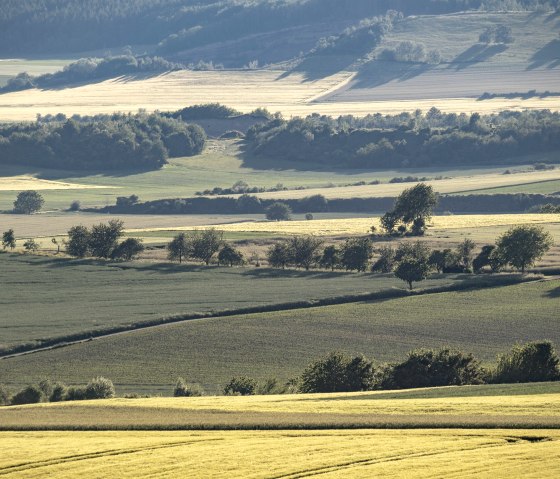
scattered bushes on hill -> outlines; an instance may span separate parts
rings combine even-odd
[[[508,44],[513,42],[514,40],[511,27],[506,25],[494,25],[489,27],[488,27],[480,34],[479,39],[479,43],[492,44]]]
[[[168,118],[156,113],[152,114],[139,113],[135,115],[116,114],[103,119],[79,120],[70,119],[63,122],[46,122],[40,121],[30,124],[8,124],[0,126],[0,163],[9,164],[24,164],[42,167],[79,170],[148,169],[157,169],[167,163],[168,156],[191,156],[202,152],[206,142],[206,135],[203,129],[197,125],[189,125],[179,120]]]
[[[378,55],[378,59],[387,61],[425,63],[435,65],[441,63],[442,59],[442,54],[436,49],[427,50],[425,44],[411,41],[402,41],[394,46],[383,49]]]
[[[11,405],[17,405],[30,404],[44,402],[46,399],[42,391],[39,386],[30,385],[26,387],[12,396],[11,401]]]

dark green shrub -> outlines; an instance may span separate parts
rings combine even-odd
[[[465,354],[459,351],[453,351],[447,348],[436,350],[421,349],[410,352],[407,359],[401,363],[390,366],[378,380],[377,387],[384,389],[401,389],[458,385],[481,384],[485,382],[486,375],[479,362],[470,354]]]
[[[369,389],[373,383],[374,371],[372,363],[362,356],[350,357],[340,352],[333,352],[324,358],[316,361],[312,363],[306,368],[301,377],[300,391],[304,393],[337,392],[359,391]]]
[[[63,383],[57,382],[52,385],[51,393],[49,397],[49,401],[52,402],[58,402],[66,400],[67,396],[67,387]]]
[[[83,386],[71,386],[67,388],[66,394],[64,398],[64,400],[71,401],[83,400],[87,399],[86,394],[86,388]]]
[[[178,379],[174,389],[174,394],[173,392],[174,397],[188,397],[203,396],[204,392],[200,385],[196,384],[188,384],[184,379],[180,377]]]
[[[254,379],[244,376],[232,378],[229,383],[225,386],[224,390],[224,394],[229,395],[254,395],[257,389],[258,384]]]
[[[500,383],[513,383],[530,382],[553,381],[560,379],[559,359],[552,344],[546,340],[539,342],[530,342],[524,345],[519,344],[514,346],[510,352],[498,357],[498,364],[493,378],[493,382]]]
[[[14,395],[11,399],[11,404],[14,405],[30,404],[43,402],[46,399],[41,389],[37,386],[33,385],[34,386],[28,386]]]
[[[115,395],[115,389],[112,381],[106,378],[100,376],[92,379],[87,385],[85,391],[86,399],[102,399],[113,398]]]

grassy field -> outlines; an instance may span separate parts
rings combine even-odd
[[[403,285],[396,278],[376,275],[318,271],[312,272],[244,268],[206,267],[195,265],[180,265],[168,263],[105,263],[93,260],[75,260],[47,257],[0,254],[0,275],[3,286],[0,292],[0,304],[11,314],[0,317],[1,342],[4,346],[118,325],[128,324],[175,314],[215,311],[261,305],[386,290]],[[429,286],[449,284],[455,281],[454,277],[434,279],[428,282]]]
[[[200,155],[190,158],[172,159],[163,169],[146,172],[123,172],[104,175],[55,170],[37,170],[31,167],[2,166],[0,173],[0,210],[8,210],[12,208],[17,191],[31,188],[40,190],[45,199],[45,210],[67,209],[73,200],[79,200],[84,207],[113,205],[117,197],[137,194],[143,201],[156,199],[193,196],[196,192],[215,187],[229,187],[239,180],[243,180],[253,186],[270,188],[280,183],[289,188],[306,187],[304,190],[262,194],[263,196],[295,198],[319,193],[328,197],[377,196],[396,196],[405,188],[410,187],[412,183],[388,184],[389,179],[410,175],[431,178],[441,176],[446,179],[433,182],[434,188],[441,192],[458,192],[475,188],[490,188],[515,185],[519,188],[530,187],[536,181],[558,180],[560,173],[556,170],[541,172],[530,171],[529,165],[538,162],[552,162],[556,160],[556,155],[533,155],[511,160],[519,165],[509,169],[517,173],[509,175],[502,174],[507,167],[503,165],[463,169],[450,169],[432,168],[400,170],[396,169],[376,171],[354,170],[326,170],[320,165],[308,165],[309,170],[300,170],[301,165],[293,162],[271,162],[266,159],[255,159],[248,156],[242,151],[242,144],[234,140],[210,140],[207,149]],[[369,182],[374,180],[382,181],[381,185],[340,187],[362,181]],[[61,182],[60,188],[54,189]]]
[[[472,193],[481,194],[516,194],[520,193],[531,194],[558,194],[560,191],[560,180],[546,180],[533,183],[524,183],[508,186],[499,186],[497,187],[479,190],[463,191],[457,194],[468,194]]]
[[[3,382],[13,388],[48,377],[74,384],[82,383],[99,374],[112,378],[120,392],[148,392],[169,395],[178,375],[200,383],[209,391],[217,392],[234,375],[249,375],[261,380],[271,377],[287,380],[298,375],[310,361],[333,350],[365,354],[381,362],[399,360],[411,349],[447,345],[473,353],[487,364],[493,363],[497,354],[505,352],[517,341],[548,339],[560,345],[560,336],[556,321],[560,281],[551,281],[473,291],[443,293],[373,302],[366,302],[299,310],[200,320],[118,335],[62,348],[9,359],[0,360],[0,376]],[[297,275],[291,278],[292,287],[299,285]],[[369,280],[362,279],[363,286],[368,288]],[[318,281],[326,289],[326,281]]]
[[[3,444],[3,456],[0,463],[0,473],[7,478],[75,477],[85,474],[93,478],[119,477],[124,478],[137,478],[140,470],[143,477],[173,478],[177,477],[192,478],[206,477],[221,478],[241,477],[294,479],[319,475],[326,478],[400,477],[421,478],[448,477],[471,477],[476,470],[476,477],[491,478],[499,477],[556,478],[560,472],[560,434],[556,431],[528,430],[428,430],[417,431],[403,430],[383,431],[362,430],[345,432],[341,431],[181,432],[44,432],[27,433],[9,432],[0,434]]]

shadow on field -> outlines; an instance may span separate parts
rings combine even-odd
[[[560,298],[560,286],[549,291],[543,295],[545,297],[551,299],[555,299]]]
[[[457,70],[461,70],[467,68],[472,64],[486,61],[494,56],[503,52],[508,49],[507,45],[501,44],[492,45],[480,44],[474,44],[466,50],[453,59],[449,67]]]
[[[560,65],[560,40],[554,39],[547,44],[538,51],[530,58],[531,64],[527,68],[527,70],[530,70],[545,66],[549,69],[552,69]]]
[[[286,270],[270,268],[255,268],[250,270],[246,270],[242,275],[257,278],[315,278],[327,279],[330,278],[337,278],[351,274],[356,274],[343,271],[338,271],[308,270],[310,271],[302,270],[286,269]]]
[[[397,81],[401,82],[406,81],[423,74],[434,68],[434,65],[420,63],[387,61],[374,60],[365,64],[360,70],[356,77],[356,81],[351,88],[364,89],[374,88],[393,81]]]

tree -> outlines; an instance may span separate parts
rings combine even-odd
[[[244,261],[243,253],[232,246],[226,243],[220,251],[218,255],[218,260],[219,264],[225,264],[231,267],[235,265],[243,265]]]
[[[66,246],[66,251],[69,255],[81,258],[85,257],[88,254],[90,245],[90,234],[89,229],[81,225],[72,227],[68,232],[68,240]]]
[[[267,219],[273,221],[286,221],[291,219],[291,214],[292,212],[290,207],[285,203],[279,202],[275,202],[268,206],[265,211]]]
[[[412,223],[417,220],[423,220],[424,222],[431,217],[433,208],[437,205],[437,196],[432,187],[424,183],[419,183],[413,187],[404,190],[397,199],[394,210],[395,215],[399,218],[406,224]]]
[[[196,230],[188,234],[187,240],[190,246],[189,256],[201,260],[208,266],[215,253],[217,253],[223,244],[223,231],[216,230],[214,227],[200,231]]]
[[[276,243],[270,247],[267,252],[267,258],[269,265],[273,268],[280,268],[285,269],[290,260],[290,252],[287,243]]]
[[[520,344],[515,345],[510,352],[499,356],[496,371],[494,375],[493,381],[497,383],[543,382],[546,381],[552,381],[560,379],[560,361],[551,343],[547,341],[542,341],[538,342],[530,342],[524,345]]]
[[[106,224],[102,223],[92,226],[89,238],[89,249],[92,256],[100,258],[109,258],[117,245],[118,239],[123,235],[124,225],[123,221],[115,219],[113,219]]]
[[[486,245],[482,247],[481,251],[474,259],[472,263],[474,272],[480,273],[484,267],[489,266],[492,272],[498,272],[503,266],[501,259],[497,256],[496,251],[496,245]]]
[[[367,270],[369,260],[372,254],[372,245],[369,238],[350,238],[352,239],[347,239],[341,249],[341,265],[347,270],[355,270],[362,272]]]
[[[430,250],[426,244],[419,241],[413,242],[415,243],[407,242],[401,243],[398,247],[395,252],[394,258],[395,262],[399,262],[406,257],[411,257],[416,259],[420,259],[427,262],[429,259],[430,254]]]
[[[381,228],[388,234],[393,234],[398,223],[399,219],[396,214],[392,211],[391,211],[384,214],[380,219]]]
[[[318,360],[310,364],[302,373],[300,391],[304,393],[317,393],[340,392],[361,391],[369,389],[373,383],[374,371],[372,363],[362,356],[350,357],[340,352],[332,352],[324,358]]]
[[[130,261],[144,251],[145,248],[143,244],[141,239],[133,238],[128,238],[122,242],[112,251],[111,255],[111,259],[121,259],[126,261]]]
[[[11,405],[17,405],[30,404],[43,402],[45,399],[44,395],[41,389],[37,386],[30,386],[32,385],[26,387],[22,390],[15,394],[11,399]]]
[[[410,352],[406,360],[401,363],[391,366],[384,376],[382,381],[378,386],[384,389],[401,389],[458,385],[481,384],[485,379],[485,373],[480,364],[471,354],[465,354],[459,351],[453,351],[446,347],[439,350],[431,350],[421,349]]]
[[[73,200],[70,205],[69,207],[69,211],[74,211],[72,212],[79,211],[81,207],[81,204],[79,200]]]
[[[179,377],[175,386],[173,395],[176,397],[194,397],[203,396],[204,392],[201,387],[197,384],[188,384],[183,378]]]
[[[29,239],[24,242],[23,246],[26,251],[30,253],[35,253],[39,248],[39,244],[33,239]]]
[[[395,251],[389,246],[379,248],[378,252],[380,256],[377,260],[371,267],[372,272],[389,273],[393,271],[394,266],[395,262]]]
[[[407,282],[411,291],[413,287],[413,282],[417,282],[427,279],[430,269],[427,259],[417,258],[407,256],[400,261],[397,266],[394,273],[397,278]]]
[[[243,396],[248,395],[254,395],[258,386],[257,381],[251,378],[244,376],[239,377],[235,377],[231,379],[224,389],[224,395],[239,395]]]
[[[86,399],[107,399],[115,397],[115,389],[112,381],[106,378],[100,376],[92,379],[86,386],[85,391],[85,395]]]
[[[475,248],[476,248],[476,244],[472,240],[468,239],[464,239],[457,247],[456,251],[460,262],[460,264],[465,272],[469,272],[472,271],[472,254]]]
[[[14,203],[14,213],[31,214],[40,210],[44,204],[44,200],[42,196],[36,191],[32,190],[28,190],[19,193]]]
[[[16,241],[14,231],[13,229],[9,229],[9,230],[3,233],[2,240],[2,245],[4,250],[8,248],[12,249],[13,250],[16,246]]]
[[[520,271],[523,275],[526,268],[531,266],[545,254],[553,244],[553,240],[550,234],[543,229],[543,227],[537,226],[522,225],[513,227],[497,239],[496,257],[500,259],[505,264],[509,264]]]
[[[335,245],[330,245],[324,248],[323,253],[319,261],[319,263],[322,267],[330,269],[333,271],[340,261],[340,252]]]
[[[323,241],[312,236],[294,236],[288,240],[288,246],[291,260],[292,260],[296,267],[302,267],[309,271],[312,264],[317,261],[317,252],[322,245]]]
[[[441,273],[447,265],[448,255],[447,251],[451,254],[451,249],[445,250],[436,250],[438,249],[432,251],[429,257],[428,261],[429,265],[436,269],[438,273]]]
[[[168,255],[168,259],[172,261],[178,260],[180,264],[189,254],[190,250],[190,246],[187,240],[185,233],[180,233],[174,237],[172,241],[167,244]]]

